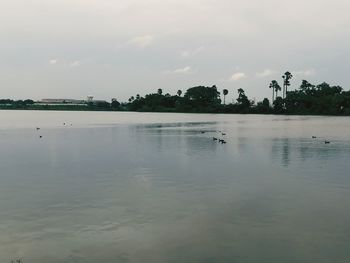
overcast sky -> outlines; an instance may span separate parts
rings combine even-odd
[[[237,89],[242,87],[251,98],[270,97],[269,83],[273,78],[281,82],[281,76],[287,69],[296,75],[292,82],[292,88],[298,87],[301,79],[307,79],[314,83],[326,81],[350,89],[349,69],[350,53],[350,0],[153,0],[0,0],[0,98],[84,98],[90,94],[99,99],[109,99],[115,97],[123,101],[137,93],[143,95],[161,88],[166,92],[173,94],[179,89],[185,90],[194,85],[217,85],[220,91],[224,88],[229,89],[229,100],[237,96]]]

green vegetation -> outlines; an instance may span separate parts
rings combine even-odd
[[[26,101],[18,100],[0,99],[0,109],[3,110],[55,110],[78,111],[96,111],[115,110],[115,103],[109,104],[111,103],[88,104],[41,104],[35,103],[31,100],[24,100]],[[119,111],[119,105],[118,108]]]
[[[211,87],[202,86],[198,86],[187,89],[183,97],[181,89],[177,91],[176,95],[164,94],[162,89],[158,89],[156,93],[147,94],[143,97],[138,94],[129,98],[128,102],[121,103],[114,99],[111,103],[101,101],[77,105],[54,105],[38,104],[31,100],[18,101],[8,100],[0,100],[0,109],[20,109],[43,110],[63,110],[122,111],[157,112],[177,112],[200,113],[232,113],[255,114],[287,114],[310,115],[350,115],[350,91],[345,91],[339,86],[332,86],[325,82],[315,86],[304,79],[299,88],[288,92],[293,76],[290,72],[286,72],[283,76],[283,91],[277,80],[272,80],[268,87],[272,90],[272,98],[271,102],[266,98],[258,102],[249,99],[242,88],[238,89],[238,96],[234,103],[226,103],[226,98],[229,93],[227,89],[223,89],[223,104],[220,95],[220,93],[215,85]],[[282,91],[282,96],[278,96],[280,91]]]
[[[299,89],[288,91],[288,89],[291,85],[291,80],[293,76],[290,72],[286,72],[283,76],[283,91],[277,80],[272,80],[269,86],[272,91],[272,98],[271,102],[266,97],[261,101],[256,103],[248,98],[243,89],[238,89],[238,97],[234,103],[226,104],[226,97],[230,91],[223,89],[223,105],[220,97],[220,93],[216,86],[208,87],[200,86],[189,88],[181,98],[182,91],[180,90],[173,97],[169,94],[162,95],[162,90],[158,90],[156,94],[149,94],[144,97],[139,96],[129,98],[129,103],[124,105],[124,109],[133,111],[170,112],[214,113],[275,114],[323,115],[350,115],[350,91],[344,91],[340,86],[332,86],[327,83],[322,83],[318,85],[314,85],[303,79]],[[278,96],[280,91],[282,91],[282,96]]]
[[[0,108],[2,109],[6,108],[23,109],[21,108],[25,109],[35,104],[33,100],[26,99],[28,100],[18,100],[16,101],[8,99],[0,99]]]

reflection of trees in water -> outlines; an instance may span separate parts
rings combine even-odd
[[[151,124],[131,125],[129,128],[130,132],[128,137],[133,137],[132,143],[142,144],[150,150],[148,151],[167,152],[172,152],[176,151],[179,153],[184,152],[187,154],[200,154],[207,151],[213,151],[218,147],[218,143],[213,143],[212,137],[216,136],[214,127],[216,126],[217,122],[190,122],[188,123],[167,123]],[[205,134],[201,132],[205,130]]]
[[[160,151],[173,151],[177,154],[183,153],[187,155],[199,155],[216,150],[218,146],[223,146],[218,143],[214,142],[212,138],[214,134],[210,132],[203,134],[200,131],[196,130],[172,129],[172,130],[161,129],[151,134],[155,135],[157,142],[157,149]]]
[[[290,161],[290,142],[288,138],[284,138],[282,141],[282,165],[287,167],[289,165]]]
[[[235,131],[234,132],[237,136],[235,144],[237,145],[237,151],[239,154],[243,154],[247,152],[248,151],[249,139],[247,136],[247,133],[249,130],[250,129],[244,126],[237,126]],[[243,124],[246,121],[238,121],[237,123]]]
[[[273,160],[280,160],[283,166],[289,166],[292,161],[300,161],[304,162],[312,159],[323,160],[333,159],[344,153],[349,154],[350,152],[350,146],[348,142],[343,143],[339,142],[333,143],[329,145],[325,145],[322,140],[318,140],[301,138],[297,139],[283,138],[276,138],[272,140],[271,151]],[[295,160],[292,160],[292,156],[295,156]]]
[[[186,151],[188,155],[200,155],[209,152],[213,152],[217,151],[218,146],[223,146],[217,142],[213,141],[211,137],[187,136],[185,140],[186,140]]]
[[[305,146],[301,144],[299,148],[300,160],[304,161],[308,159],[313,157],[314,156],[314,152],[310,150],[310,147]]]
[[[319,142],[315,142],[315,144],[311,145],[307,145],[303,144],[298,147],[300,160],[305,161],[309,160],[311,158],[316,158],[321,160],[325,160],[337,158],[340,155],[345,154],[343,153],[349,154],[350,152],[350,148],[345,146],[345,148],[343,143],[334,143],[331,145],[325,145],[324,142],[318,141]]]
[[[239,154],[243,154],[247,152],[248,150],[248,144],[249,142],[247,137],[239,137],[237,141],[237,146],[238,152]]]
[[[290,139],[288,138],[276,138],[272,140],[271,151],[273,161],[274,160],[280,160],[282,165],[287,167],[290,163],[290,157],[291,153],[290,144]]]
[[[138,143],[133,142],[129,147],[135,147],[133,161],[137,162],[137,167],[142,167],[142,169],[137,171],[137,179],[139,184],[146,187],[150,185],[157,186],[176,186],[178,189],[182,187],[185,189],[194,185],[193,181],[201,177],[200,184],[204,187],[212,186],[218,178],[211,176],[222,169],[221,164],[222,160],[216,153],[221,151],[224,155],[225,146],[211,139],[218,134],[211,126],[189,127],[185,125],[182,127],[170,127],[166,124],[151,128],[141,125],[130,127],[129,137],[138,137]],[[196,182],[197,187],[199,182]]]

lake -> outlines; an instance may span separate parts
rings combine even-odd
[[[228,115],[148,113],[10,111],[0,111],[0,262],[5,263],[15,259],[23,259],[23,263],[43,263],[150,262],[154,263],[231,262],[243,263],[350,262],[350,118],[340,117]],[[212,137],[225,138],[227,145],[213,141]],[[219,131],[226,133],[223,137]]]

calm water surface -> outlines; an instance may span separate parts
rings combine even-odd
[[[25,263],[136,262],[169,263],[206,262],[268,263],[325,262],[350,262],[350,118],[328,117],[162,114],[78,112],[0,111],[0,263],[21,257]],[[212,141],[213,136],[220,137],[219,131],[226,132],[227,145]],[[323,143],[327,138],[332,144]]]

